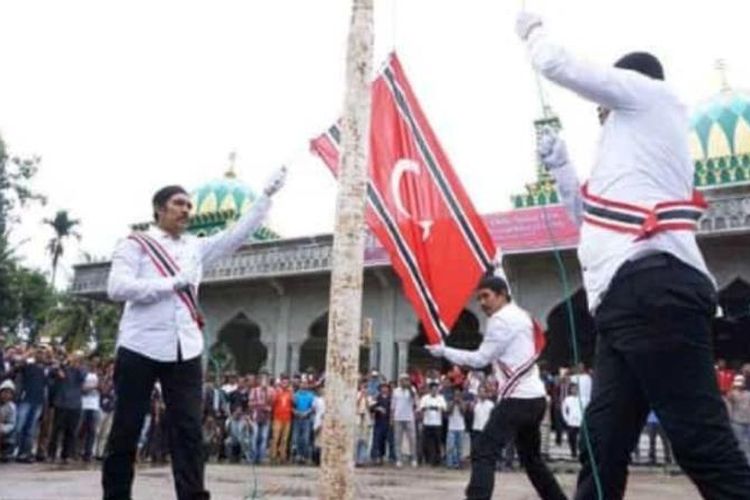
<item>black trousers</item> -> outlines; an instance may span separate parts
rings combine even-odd
[[[714,500],[731,499],[750,499],[750,467],[741,452],[730,427],[726,408],[720,396],[714,372],[711,336],[711,322],[716,306],[716,294],[713,286],[703,274],[668,254],[659,254],[624,264],[614,278],[594,318],[598,333],[592,399],[586,411],[591,443],[602,484],[604,499],[619,500],[624,495],[629,457],[637,443],[649,409],[654,409],[673,447],[673,453],[678,463],[696,485],[703,497]],[[590,457],[585,446],[581,450],[582,469],[578,481],[577,500],[597,499]]]
[[[82,436],[82,444],[83,448],[81,451],[82,458],[87,461],[91,459],[97,431],[97,427],[99,420],[99,416],[100,412],[97,410],[83,410],[82,415],[79,434]]]
[[[578,457],[578,439],[580,427],[574,427],[568,426],[567,431],[568,442],[571,453],[571,457],[574,459]]]
[[[425,461],[429,464],[435,466],[440,465],[441,461],[441,446],[442,426],[439,427],[435,426],[423,426],[423,441]]]
[[[55,410],[52,433],[48,448],[48,457],[51,459],[56,459],[58,443],[62,436],[62,446],[61,459],[75,458],[76,450],[76,434],[81,416],[81,409],[56,408]]]
[[[169,421],[168,440],[176,491],[178,500],[189,500],[208,499],[209,495],[204,486],[204,468],[201,419],[202,411],[202,369],[200,357],[186,361],[170,362],[158,362],[126,349],[120,348],[117,353],[114,378],[116,400],[112,428],[108,440],[102,472],[103,498],[107,500],[130,500],[137,443],[146,414],[149,410],[152,390],[156,379],[160,381],[166,409],[166,417]]]
[[[541,457],[541,446],[540,425],[546,410],[546,399],[541,397],[533,399],[503,399],[492,411],[488,421],[479,438],[475,439],[471,454],[472,469],[470,482],[466,490],[466,500],[489,500],[492,496],[495,477],[495,466],[508,442],[514,440],[520,460],[538,495],[544,500],[563,500],[567,498]]]

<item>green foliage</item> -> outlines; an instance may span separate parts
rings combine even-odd
[[[120,306],[67,295],[62,295],[57,305],[48,311],[47,320],[41,334],[52,339],[65,346],[68,351],[82,350],[86,351],[91,348],[99,355],[103,357],[113,356],[120,313]]]
[[[17,209],[32,201],[45,202],[44,198],[30,190],[29,183],[38,170],[40,158],[36,157],[26,159],[10,156],[3,140],[0,137],[0,332],[14,332],[20,326],[31,329],[32,333],[39,327],[39,307],[48,300],[48,291],[44,290],[43,277],[37,273],[23,269],[18,265],[9,242],[11,228],[18,220]]]
[[[45,218],[43,222],[51,227],[54,231],[55,236],[47,243],[47,251],[50,255],[52,260],[52,275],[51,280],[52,286],[54,286],[58,263],[60,258],[64,253],[64,246],[67,239],[72,236],[80,240],[81,236],[74,228],[80,224],[80,219],[71,219],[67,210],[59,210],[53,219],[49,219]]]

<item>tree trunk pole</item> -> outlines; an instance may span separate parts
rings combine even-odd
[[[360,339],[365,236],[364,217],[366,202],[367,164],[369,146],[370,92],[373,52],[373,0],[353,0],[346,63],[346,89],[342,127],[342,153],[339,170],[335,228],[333,242],[326,371],[326,407],[322,435],[322,464],[320,478],[320,499],[325,500],[352,500],[354,496],[354,453],[356,402]]]

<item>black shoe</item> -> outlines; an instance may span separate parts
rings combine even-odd
[[[17,463],[30,464],[34,463],[34,459],[30,456],[18,456],[16,460]]]

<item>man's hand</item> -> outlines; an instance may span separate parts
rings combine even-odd
[[[524,41],[526,41],[534,30],[543,26],[542,18],[536,14],[524,11],[522,11],[517,15],[516,26],[516,34]]]
[[[431,344],[425,346],[428,351],[433,357],[440,358],[444,356],[445,350],[445,346],[442,342],[438,344]]]
[[[541,133],[537,151],[540,159],[547,170],[554,170],[560,168],[569,163],[569,158],[565,141],[560,137],[556,131],[549,127],[545,127]]]
[[[286,166],[282,166],[270,177],[265,186],[264,191],[265,194],[270,197],[276,193],[283,187],[285,180],[287,172]]]

